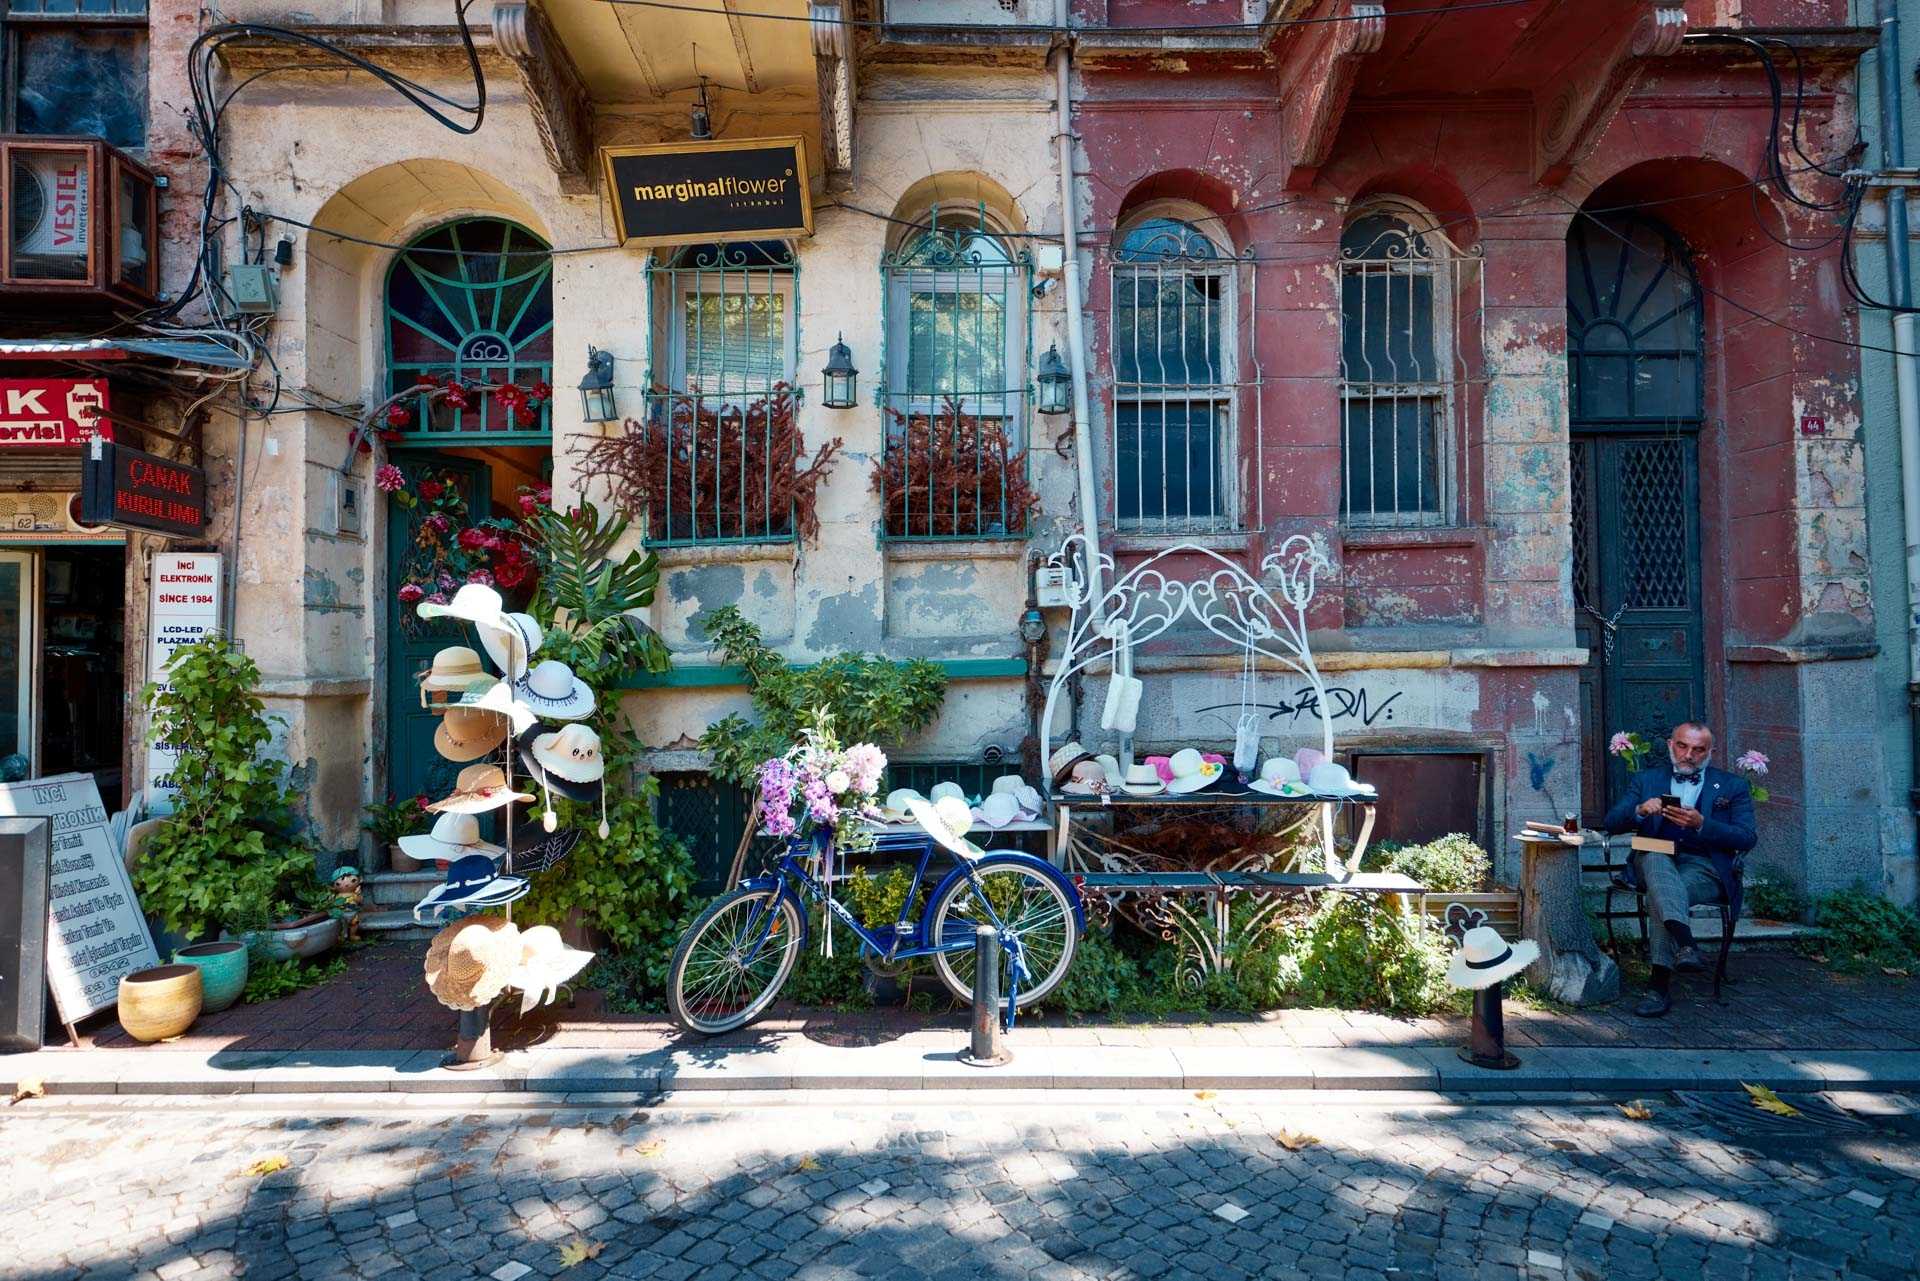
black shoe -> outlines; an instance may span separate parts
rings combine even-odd
[[[1662,992],[1648,991],[1634,1010],[1635,1015],[1645,1018],[1655,1018],[1662,1017],[1669,1013],[1672,1007],[1670,996]]]
[[[1707,967],[1697,946],[1688,945],[1677,950],[1672,967],[1676,972],[1687,973],[1700,973],[1705,971]]]

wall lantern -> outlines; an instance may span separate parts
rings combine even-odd
[[[1067,412],[1071,400],[1072,376],[1054,344],[1042,357],[1037,375],[1038,392],[1037,409],[1042,415],[1056,416]]]
[[[822,372],[824,384],[823,406],[831,408],[851,408],[857,405],[857,370],[852,363],[851,354],[842,336],[830,349],[828,361]]]
[[[615,399],[613,389],[613,358],[610,352],[598,350],[590,345],[586,373],[579,385],[582,402],[583,420],[590,423],[608,422],[615,419]]]

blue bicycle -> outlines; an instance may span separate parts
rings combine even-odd
[[[1011,851],[987,852],[959,840],[953,848],[955,865],[935,885],[918,920],[909,920],[935,854],[935,841],[927,836],[886,834],[878,837],[877,851],[902,855],[918,852],[912,884],[895,923],[870,929],[834,898],[825,872],[835,855],[828,842],[791,841],[771,874],[751,879],[711,903],[682,938],[672,958],[668,987],[671,1014],[682,1028],[709,1036],[752,1024],[772,1006],[808,940],[807,914],[802,898],[820,903],[859,938],[862,954],[885,966],[928,955],[941,981],[961,1001],[973,998],[976,928],[991,924],[1002,942],[1001,981],[1009,1021],[1014,1010],[1044,999],[1064,978],[1085,924],[1078,890],[1062,872],[1038,857]]]

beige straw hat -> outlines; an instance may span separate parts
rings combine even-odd
[[[425,962],[425,978],[432,993],[443,1005],[456,1010],[475,1010],[490,1004],[507,985],[521,958],[522,946],[518,929],[502,917],[484,915],[466,918],[441,929],[431,941]]]

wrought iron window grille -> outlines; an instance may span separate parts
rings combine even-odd
[[[801,453],[797,418],[803,392],[796,382],[799,267],[790,246],[784,240],[692,245],[657,256],[648,271],[653,329],[651,376],[643,413],[625,428],[648,435],[648,452],[664,470],[657,489],[665,495],[662,511],[648,513],[649,541],[653,546],[792,541],[796,535],[792,481]]]
[[[553,313],[550,246],[524,227],[495,218],[474,218],[443,224],[418,236],[395,257],[388,271],[385,308],[390,395],[415,387],[421,375],[453,375],[472,382],[531,384],[551,381]],[[421,394],[400,403],[413,411],[412,423],[400,433],[403,444],[487,443],[549,445],[552,437],[548,405],[522,413],[488,395],[470,397],[465,408]]]
[[[1176,217],[1148,216],[1127,229],[1114,249],[1110,272],[1112,306],[1111,361],[1114,392],[1113,428],[1108,442],[1116,522],[1119,529],[1154,534],[1220,533],[1243,528],[1246,463],[1258,476],[1261,442],[1256,420],[1251,459],[1244,457],[1240,428],[1241,299],[1254,297],[1249,267],[1191,223]]]
[[[881,400],[886,450],[873,482],[883,501],[883,536],[889,539],[1025,538],[1035,504],[1025,447],[1032,393],[1028,380],[1032,261],[1026,250],[1010,248],[980,208],[962,214],[935,208],[927,224],[882,258],[886,345]]]
[[[1465,390],[1476,374],[1468,362],[1484,312],[1484,276],[1480,251],[1457,248],[1422,211],[1398,202],[1380,202],[1362,210],[1346,225],[1339,248],[1342,338],[1340,373],[1342,428],[1341,513],[1346,524],[1357,527],[1447,526],[1462,518],[1461,439],[1468,408]]]

